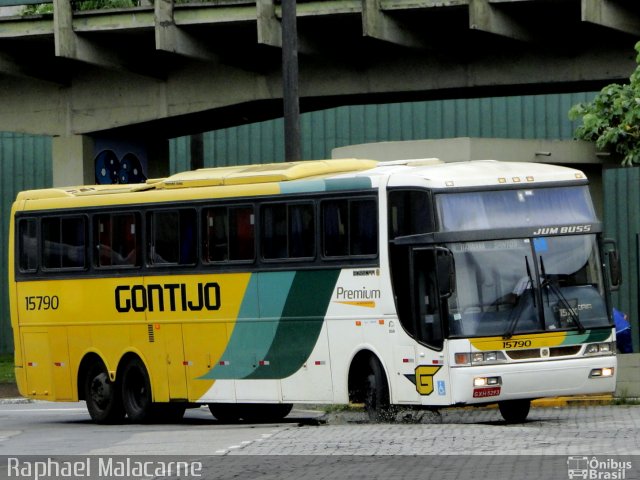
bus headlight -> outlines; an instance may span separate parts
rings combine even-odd
[[[462,353],[462,352],[455,353],[454,357],[456,365],[481,365],[505,362],[506,358],[503,352],[497,351],[492,351],[488,352],[474,352],[470,353],[466,352]]]
[[[585,349],[585,355],[609,355],[615,352],[615,345],[611,342],[606,342],[604,343],[600,343],[588,344]]]
[[[502,384],[501,377],[475,377],[473,381],[474,387],[493,386]]]
[[[603,367],[605,368],[600,368],[592,369],[589,375],[589,378],[593,378],[612,377],[614,373],[614,368],[610,367]]]
[[[491,351],[489,352],[474,352],[472,355],[472,364],[476,365],[485,364],[489,364],[498,363],[506,361],[506,357],[504,356],[503,352],[495,351]]]

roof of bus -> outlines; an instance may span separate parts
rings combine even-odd
[[[185,198],[209,198],[266,195],[332,190],[360,189],[376,187],[382,178],[390,177],[390,183],[400,185],[409,177],[418,178],[428,187],[435,188],[468,187],[513,184],[524,184],[569,181],[584,181],[587,177],[578,170],[546,164],[506,162],[484,160],[444,163],[437,159],[429,158],[380,162],[362,159],[347,159],[319,160],[200,169],[176,174],[166,178],[149,180],[143,184],[78,186],[25,191],[18,194],[17,200],[35,200],[39,206],[31,205],[26,208],[60,208],[78,204],[79,198],[84,205],[95,205],[163,201]]]

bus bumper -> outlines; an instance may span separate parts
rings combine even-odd
[[[607,393],[615,392],[617,363],[614,355],[587,358],[508,364],[473,366],[452,368],[450,372],[452,387],[452,404],[476,404],[511,400],[588,394]]]

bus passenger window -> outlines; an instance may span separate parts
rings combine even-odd
[[[288,207],[289,219],[289,229],[288,233],[289,239],[289,257],[294,258],[314,257],[315,253],[314,208],[312,204],[295,204]]]
[[[253,206],[239,206],[237,207],[217,207],[205,210],[204,218],[205,224],[205,262],[249,261],[255,258],[255,226]]]
[[[229,235],[230,239],[229,248],[229,260],[253,260],[255,256],[255,235],[253,207],[234,207],[229,209]]]
[[[37,268],[37,224],[36,219],[31,218],[29,219],[21,219],[18,224],[18,237],[19,267],[22,272],[34,272]]]
[[[138,265],[139,256],[137,253],[139,246],[137,235],[139,224],[138,215],[132,213],[130,214],[100,214],[95,217],[95,236],[98,253],[95,263],[97,267],[122,266],[134,266]]]
[[[229,243],[227,221],[227,209],[223,207],[209,209],[205,211],[206,239],[205,237],[206,250],[205,261],[210,262],[228,261],[228,255]]]
[[[339,200],[337,201],[322,202],[323,233],[323,240],[324,256],[330,257],[339,256],[347,256],[349,252],[348,247],[348,204],[346,200]]]
[[[286,258],[287,254],[287,236],[286,205],[282,204],[264,206],[262,214],[262,251],[264,258],[269,259]]]
[[[377,215],[376,202],[372,200],[359,200],[350,202],[350,251],[351,255],[373,255],[377,253]]]
[[[295,204],[283,204],[267,205],[263,206],[262,223],[262,251],[265,259],[283,259],[312,258],[315,254],[314,212],[313,203],[297,203]]]
[[[85,267],[85,260],[86,256],[85,251],[86,244],[85,221],[84,217],[51,217],[42,219],[43,253],[43,266],[48,269],[66,269],[81,268]]]
[[[326,201],[322,203],[323,251],[325,257],[364,256],[376,255],[378,250],[377,237],[377,205],[374,200],[364,199],[345,200]]]
[[[197,227],[195,210],[182,210],[153,212],[150,216],[150,240],[149,263],[156,265],[194,265],[196,260],[196,235]]]

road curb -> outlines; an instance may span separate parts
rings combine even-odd
[[[532,401],[532,407],[555,407],[578,406],[601,405],[611,405],[614,401],[614,396],[610,394],[605,395],[594,395],[572,396],[545,398],[539,399]]]

